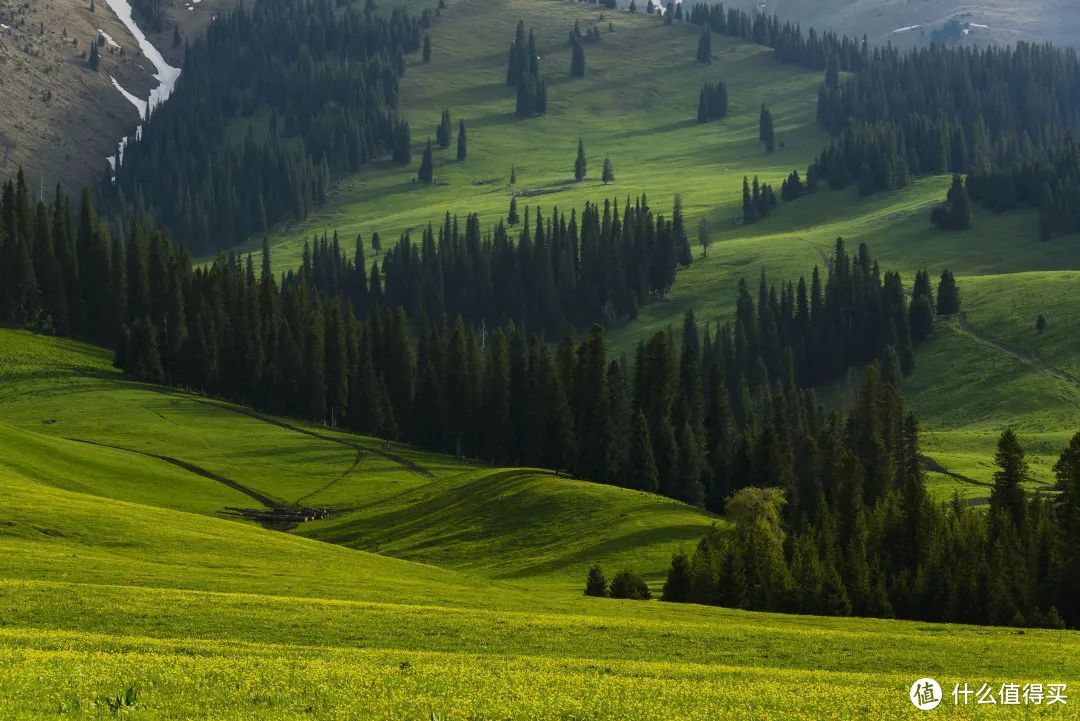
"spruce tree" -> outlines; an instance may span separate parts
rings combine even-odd
[[[648,426],[644,413],[638,411],[633,426],[626,486],[635,489],[645,491],[654,492],[659,488],[658,473],[652,450],[652,443]]]
[[[949,316],[960,312],[961,305],[959,293],[953,273],[947,269],[942,272],[937,291],[937,311],[939,315],[944,315]]]
[[[583,141],[580,137],[577,147],[577,154],[574,166],[574,174],[575,180],[580,182],[586,178],[587,168],[587,163]]]
[[[1029,467],[1026,461],[1024,451],[1014,431],[1010,428],[1005,430],[1000,436],[995,456],[995,463],[998,467],[993,476],[993,487],[990,494],[990,507],[992,512],[1003,514],[1011,519],[1015,526],[1019,528],[1026,512],[1026,494],[1021,485],[1030,479]]]
[[[662,600],[668,602],[686,602],[690,600],[691,575],[690,562],[685,552],[679,551],[673,555],[663,590]]]
[[[90,45],[88,63],[88,67],[93,71],[98,71],[100,66],[99,38],[95,36]]]
[[[608,584],[602,570],[598,565],[594,564],[589,570],[586,581],[585,595],[595,597],[604,597],[608,596]]]
[[[466,160],[467,154],[467,147],[466,130],[464,121],[463,119],[459,121],[459,125],[457,143],[457,160],[462,161]]]
[[[419,167],[417,178],[419,182],[429,184],[433,182],[433,165],[432,144],[430,138],[426,144],[421,163]]]
[[[586,67],[586,61],[583,43],[575,37],[572,48],[571,75],[576,78],[581,78],[585,77]]]
[[[1071,439],[1054,466],[1059,494],[1055,500],[1055,511],[1058,518],[1057,541],[1061,564],[1063,586],[1059,591],[1058,606],[1066,618],[1080,619],[1080,433],[1076,433]]]
[[[606,185],[615,181],[615,177],[612,164],[610,158],[605,158],[604,160],[602,176],[602,182]]]
[[[772,115],[770,110],[763,104],[761,109],[759,123],[759,139],[765,146],[767,152],[773,152],[775,147],[775,135]]]
[[[441,118],[440,122],[437,128],[436,137],[437,145],[441,148],[445,148],[449,147],[451,140],[451,128],[452,128],[450,115],[448,109],[444,109]]]
[[[520,222],[520,217],[518,212],[516,196],[512,195],[510,202],[509,210],[507,218],[507,225],[514,226]]]
[[[699,100],[697,118],[697,123],[705,123],[710,122],[709,101],[706,89],[703,87],[699,94]]]
[[[705,64],[710,64],[712,60],[712,32],[710,27],[707,23],[702,29],[698,42],[697,53],[697,62]]]
[[[428,65],[431,61],[431,55],[432,51],[430,37],[429,35],[425,34],[423,42],[422,53],[422,62]]]

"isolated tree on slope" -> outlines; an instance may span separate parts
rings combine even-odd
[[[433,182],[433,167],[432,144],[429,138],[425,147],[418,173],[417,178],[420,182],[427,183]]]
[[[100,66],[99,41],[96,37],[91,43],[89,52],[88,65],[91,70],[97,72]]]
[[[462,161],[466,160],[467,154],[467,145],[466,130],[463,118],[459,123],[457,146],[457,160]]]
[[[706,64],[711,64],[712,52],[712,31],[707,23],[703,28],[698,42],[697,57],[698,62]]]
[[[599,566],[594,564],[589,570],[586,583],[585,595],[595,597],[604,597],[608,596],[608,584],[603,572]]]
[[[615,177],[612,163],[609,157],[604,159],[602,177],[602,181],[605,185],[615,181]]]
[[[763,103],[761,110],[759,122],[759,140],[765,144],[766,152],[773,152],[775,144],[775,138],[773,120],[771,112]]]
[[[431,45],[430,36],[425,34],[422,49],[422,60],[424,64],[429,64],[431,60],[431,56],[432,50]]]
[[[586,178],[587,170],[587,162],[583,143],[583,139],[579,139],[577,153],[577,155],[574,166],[575,180],[580,181],[584,180]]]
[[[575,37],[572,47],[572,52],[571,73],[573,77],[580,78],[585,77],[586,64],[585,63],[585,56],[583,44]]]

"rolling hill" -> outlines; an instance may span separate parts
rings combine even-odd
[[[589,566],[638,571],[657,595],[675,551],[692,551],[709,527],[730,521],[658,495],[577,480],[542,468],[502,468],[347,432],[133,379],[112,368],[112,352],[74,341],[0,327],[0,716],[8,718],[144,716],[148,718],[701,719],[911,718],[907,695],[913,680],[932,675],[949,694],[954,684],[1080,683],[1080,633],[1065,631],[752,612],[708,606],[584,597],[581,591]],[[1015,427],[1033,462],[1029,490],[1051,491],[1052,463],[1080,424],[1080,358],[1077,236],[1038,240],[1034,212],[976,213],[971,231],[939,232],[927,220],[950,186],[947,177],[922,177],[904,189],[860,198],[853,189],[796,200],[753,226],[741,223],[740,192],[744,175],[778,185],[792,168],[803,169],[829,139],[813,117],[821,75],[779,63],[764,46],[714,37],[712,65],[695,63],[698,28],[564,0],[455,0],[432,22],[432,63],[410,56],[398,108],[412,123],[414,163],[408,168],[377,159],[356,174],[334,178],[328,204],[304,220],[274,228],[269,238],[276,269],[295,267],[311,237],[337,231],[346,241],[380,232],[385,242],[454,213],[478,212],[485,227],[505,216],[511,197],[534,209],[645,195],[663,213],[681,193],[689,227],[706,218],[714,241],[707,254],[680,270],[672,292],[608,332],[614,351],[628,353],[647,335],[679,324],[688,307],[712,322],[731,318],[739,280],[790,280],[827,261],[836,237],[867,244],[884,269],[901,270],[908,288],[915,271],[952,269],[958,277],[964,312],[938,321],[901,390],[923,426],[922,457],[936,499],[960,492],[973,506],[986,503],[998,434]],[[547,115],[527,120],[513,117],[514,90],[504,85],[507,44],[519,19],[535,30],[550,96]],[[445,108],[469,127],[468,160],[437,150],[433,184],[414,182],[420,149]],[[723,121],[696,123],[697,93],[706,80],[726,80],[733,112]],[[598,28],[600,39],[586,44],[587,77],[572,79],[567,34],[575,24]],[[756,135],[761,104],[771,107],[782,149],[766,154]],[[854,398],[861,372],[818,389],[826,401],[841,406]],[[260,132],[265,119],[256,108],[228,129],[233,139]],[[590,172],[584,183],[571,181],[578,137],[587,148]],[[950,718],[987,718],[997,711],[976,706],[948,708]],[[1072,718],[1072,704],[1041,706],[1038,717]],[[207,13],[208,4],[174,3],[169,12]],[[614,183],[596,180],[604,157],[614,163]],[[261,237],[238,249],[255,252]]]
[[[946,196],[947,177],[923,177],[907,188],[862,198],[853,190],[824,193],[786,205],[768,219],[747,227],[741,224],[740,191],[744,175],[778,185],[792,168],[804,169],[828,140],[814,119],[819,75],[777,62],[767,48],[725,37],[714,38],[712,65],[695,63],[698,28],[562,0],[485,2],[457,0],[431,28],[433,63],[411,58],[402,86],[402,110],[413,125],[414,159],[445,108],[468,127],[468,160],[456,162],[453,148],[435,151],[435,184],[415,183],[416,161],[406,168],[382,159],[336,183],[327,205],[304,221],[280,226],[269,236],[275,264],[299,263],[304,242],[337,230],[348,248],[355,236],[380,232],[385,248],[400,233],[439,223],[445,213],[478,213],[485,228],[505,217],[512,194],[524,206],[580,208],[585,202],[647,194],[653,206],[667,213],[675,193],[680,193],[691,229],[704,216],[714,242],[707,256],[681,272],[670,295],[644,307],[636,320],[610,331],[615,350],[627,352],[652,331],[678,326],[685,310],[693,306],[702,320],[730,319],[740,277],[755,285],[763,268],[773,281],[793,279],[824,263],[836,237],[867,244],[884,269],[900,270],[908,281],[924,266],[936,277],[946,267],[956,273],[967,312],[964,324],[939,326],[936,339],[920,352],[920,366],[905,390],[925,429],[930,467],[948,471],[934,476],[939,493],[986,498],[993,446],[1004,426],[1015,425],[1033,452],[1036,480],[1046,483],[1062,438],[1080,428],[1075,382],[1049,369],[1075,367],[1077,356],[1062,322],[1033,339],[1036,315],[1057,313],[1058,293],[1080,264],[1075,235],[1039,242],[1033,212],[998,213],[975,211],[975,230],[952,234],[929,227],[929,212]],[[519,19],[535,30],[549,85],[549,112],[543,117],[525,120],[514,117],[514,90],[505,86],[505,48]],[[697,93],[705,80],[727,81],[732,112],[722,121],[695,123]],[[566,34],[575,24],[600,27],[600,41],[586,44],[587,77],[572,79]],[[760,104],[769,105],[784,149],[769,155],[757,140]],[[591,170],[585,183],[571,181],[577,138],[583,138]],[[611,158],[617,180],[607,187],[597,180],[603,158]],[[1024,297],[1021,306],[981,303],[981,297]],[[1020,338],[1028,338],[1038,353],[1011,352]],[[938,380],[946,376],[955,392],[942,392]],[[258,253],[259,238],[240,250]],[[993,283],[1003,294],[979,292]],[[511,166],[517,175],[517,185],[509,185]],[[1058,278],[1044,287],[1036,280]]]
[[[590,599],[580,596],[581,563],[598,559],[612,568],[634,563],[654,577],[670,551],[712,521],[696,510],[639,493],[552,477],[542,471],[474,469],[456,461],[284,419],[253,416],[227,404],[123,379],[110,369],[101,351],[74,343],[0,330],[0,503],[0,641],[2,712],[6,718],[38,718],[53,714],[108,715],[109,704],[155,718],[293,718],[299,715],[359,718],[531,718],[662,716],[686,718],[797,718],[844,713],[903,719],[910,681],[930,672],[946,684],[973,678],[1002,682],[1031,677],[1070,683],[1080,678],[1076,634],[868,620],[781,616],[684,605]],[[293,501],[310,494],[343,513],[282,533],[221,512],[225,506],[251,506],[253,498],[206,475],[226,475],[239,486]],[[380,556],[338,544],[380,549]],[[1046,718],[1068,717],[1047,706]]]

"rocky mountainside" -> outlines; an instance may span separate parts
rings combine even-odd
[[[144,100],[156,84],[152,65],[142,55],[136,41],[104,0],[0,0],[0,133],[0,177],[9,176],[22,166],[33,187],[45,186],[47,194],[59,179],[70,191],[106,172],[106,158],[115,153],[118,139],[132,132],[140,120],[137,110],[115,85]],[[150,38],[170,62],[178,63],[183,54],[183,40],[202,30],[221,9],[234,4],[236,0],[202,0],[198,2],[167,0],[163,4],[163,31]],[[98,69],[91,68],[92,45],[98,42]],[[174,47],[174,28],[182,42]]]

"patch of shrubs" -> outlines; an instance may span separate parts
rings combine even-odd
[[[641,575],[631,570],[623,570],[616,574],[609,584],[602,570],[598,565],[594,564],[589,570],[586,581],[585,595],[596,597],[609,597],[618,599],[647,600],[651,599],[651,593],[645,581]]]

